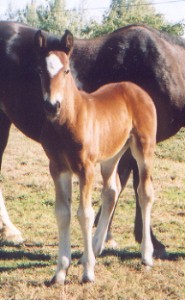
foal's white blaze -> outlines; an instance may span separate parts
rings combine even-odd
[[[46,58],[46,62],[47,70],[51,79],[58,74],[58,73],[64,66],[60,60],[58,56],[52,53],[47,57]],[[47,100],[50,98],[50,102],[54,105],[57,102],[61,103],[63,98],[63,96],[58,91],[54,91],[56,92],[52,92],[49,96],[47,92],[44,95],[44,99]]]
[[[54,54],[53,53],[51,54],[47,57],[46,58],[46,63],[48,72],[51,78],[53,78],[63,67],[63,65],[59,58]]]

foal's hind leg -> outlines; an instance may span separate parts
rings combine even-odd
[[[136,201],[136,210],[135,219],[134,230],[135,240],[139,243],[143,242],[142,241],[142,221],[141,208],[139,202],[138,192],[137,191],[139,183],[139,176],[138,169],[136,161],[133,165],[133,184],[135,193]],[[154,249],[154,251],[153,256],[157,258],[163,258],[167,256],[166,249],[165,251],[165,246],[157,239],[153,232],[152,227],[150,228],[151,232],[151,237]]]
[[[0,230],[2,233],[2,237],[4,241],[11,242],[15,244],[19,244],[23,242],[23,237],[22,239],[21,233],[13,224],[10,219],[7,212],[2,193],[0,188]],[[1,168],[3,154],[7,144],[9,133],[11,123],[4,113],[0,110],[0,170]]]
[[[142,227],[142,241],[141,245],[142,259],[142,263],[148,266],[152,266],[153,264],[152,258],[153,252],[153,246],[151,238],[150,225],[151,213],[152,205],[154,201],[154,193],[153,186],[151,178],[151,174],[152,162],[154,150],[155,143],[148,139],[146,139],[142,141],[137,137],[133,137],[130,144],[131,146],[132,153],[136,160],[138,165],[139,173],[139,185],[137,190],[139,198],[139,203],[141,208],[143,229]]]
[[[119,178],[117,174],[117,170],[118,158],[114,158],[106,162],[101,163],[101,172],[103,179],[103,183],[102,198],[103,202],[101,210],[101,212],[98,224],[93,240],[93,248],[95,255],[100,255],[104,248],[104,244],[106,239],[108,227],[111,220],[111,217],[114,211],[115,207],[121,188]]]
[[[132,170],[132,165],[133,157],[131,156],[130,149],[123,155],[123,156],[119,162],[117,171],[118,173],[121,186],[121,190],[119,195],[120,195],[123,190],[125,187],[129,178],[130,174]],[[106,241],[109,245],[109,247],[116,248],[118,247],[118,245],[116,241],[114,239],[111,228],[114,215],[117,205],[118,201],[117,201],[112,214],[110,222],[108,228],[106,239]],[[97,227],[101,211],[101,206],[95,218],[95,226]],[[124,166],[121,162],[123,158],[124,162]],[[119,198],[119,196],[118,195],[118,200]]]

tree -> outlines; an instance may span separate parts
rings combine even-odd
[[[10,8],[7,14],[7,18],[12,19],[29,24],[47,31],[51,31],[55,34],[60,35],[67,29],[71,30],[75,36],[82,37],[95,37],[112,31],[129,24],[138,23],[147,24],[157,29],[178,35],[183,35],[184,31],[184,25],[180,23],[172,24],[167,22],[162,14],[156,12],[154,7],[149,0],[112,0],[109,8],[103,16],[102,20],[99,24],[95,19],[87,19],[87,0],[81,0],[80,9],[66,10],[65,0],[47,0],[45,5],[36,6],[37,0],[32,0],[30,4],[26,6],[26,8],[15,13]]]
[[[162,14],[157,13],[153,5],[147,0],[112,0],[109,10],[104,14],[102,24],[99,24],[95,21],[89,26],[84,30],[88,35],[95,36],[101,35],[105,33],[110,32],[114,30],[129,24],[138,23],[146,24],[151,26],[157,29],[161,29],[164,31],[166,31],[180,35],[184,33],[184,28],[182,24],[171,24],[167,22]]]
[[[37,9],[37,13],[39,20],[40,25],[39,27],[44,30],[53,32],[55,34],[59,34],[64,31],[66,20],[66,13],[65,0],[53,0],[48,1],[47,7],[45,7],[42,5]]]
[[[24,13],[26,20],[26,22],[31,25],[37,27],[39,22],[39,21],[36,9],[36,0],[32,0],[30,5],[27,5],[25,15]]]
[[[70,10],[66,10],[65,0],[48,0],[46,5],[41,5],[37,7],[36,4],[37,0],[32,0],[31,4],[27,5],[25,9],[19,11],[15,18],[17,21],[26,23],[33,26],[44,30],[49,31],[57,35],[61,35],[65,29],[71,30],[75,36],[82,36],[83,34],[82,30],[85,27],[86,17],[85,13],[86,9],[86,0],[82,0],[81,4],[80,11],[76,9]],[[83,11],[83,14],[80,12]]]

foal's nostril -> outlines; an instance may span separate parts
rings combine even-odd
[[[51,114],[57,114],[57,113],[60,108],[60,102],[58,101],[54,104],[53,104],[48,100],[46,100],[44,106],[44,110],[45,108],[46,113]]]
[[[55,105],[56,105],[56,109],[59,110],[60,108],[60,102],[58,100]]]
[[[53,112],[55,110],[53,104],[50,104],[52,103],[48,100],[46,100],[44,104],[44,108],[46,112]]]

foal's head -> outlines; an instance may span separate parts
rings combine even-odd
[[[51,120],[54,120],[58,115],[60,111],[60,107],[64,97],[64,89],[68,74],[70,70],[69,65],[69,57],[72,51],[73,47],[73,36],[67,29],[58,46],[57,49],[48,51],[47,48],[47,42],[46,38],[43,33],[39,30],[35,35],[35,47],[38,59],[38,64],[37,68],[41,81],[42,92],[44,101],[44,105],[47,117]]]

